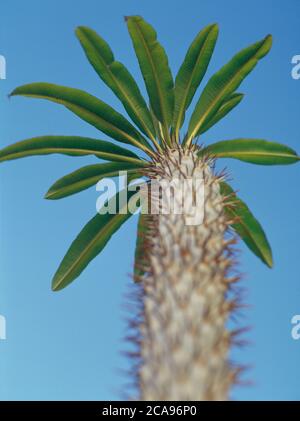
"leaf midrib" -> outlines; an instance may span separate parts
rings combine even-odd
[[[221,156],[229,156],[235,154],[241,155],[260,156],[280,157],[287,158],[298,159],[299,161],[300,157],[291,153],[292,154],[284,153],[279,153],[259,152],[252,152],[236,151],[232,151],[230,152],[219,152],[221,153],[216,152],[216,155],[220,157]]]
[[[163,97],[160,88],[159,80],[157,76],[155,71],[155,67],[152,60],[152,57],[149,50],[148,49],[147,43],[146,43],[141,29],[139,26],[138,22],[136,20],[136,25],[141,38],[142,38],[142,42],[146,48],[145,48],[148,58],[150,58],[150,62],[152,70],[156,84],[159,96],[160,108],[163,114],[163,124],[168,132],[167,128],[168,124],[167,123],[166,112],[163,105]],[[157,42],[157,40],[154,41]]]

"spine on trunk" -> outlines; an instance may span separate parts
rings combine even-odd
[[[152,177],[156,182],[178,180],[193,179],[184,192],[183,200],[189,203],[188,208],[181,213],[162,214],[151,216],[151,225],[147,231],[145,273],[140,281],[143,292],[143,316],[139,328],[141,362],[138,375],[140,400],[226,400],[236,374],[228,362],[228,356],[231,339],[231,334],[225,325],[234,303],[226,297],[231,280],[228,274],[232,266],[231,253],[231,240],[226,239],[228,224],[224,212],[224,200],[220,193],[220,177],[214,175],[209,159],[197,158],[194,152],[179,150],[170,151],[154,168]],[[203,206],[199,206],[195,215],[194,202],[187,197],[196,197],[197,179],[202,180],[204,197]],[[183,201],[179,189],[174,188],[174,203]],[[160,196],[162,203],[164,198]]]

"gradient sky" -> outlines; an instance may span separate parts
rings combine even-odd
[[[101,254],[70,287],[58,293],[50,292],[51,278],[69,245],[82,227],[94,215],[97,193],[94,188],[60,201],[45,201],[43,195],[57,178],[88,163],[96,162],[94,158],[54,156],[36,157],[1,164],[0,311],[7,318],[7,341],[0,341],[0,400],[66,399],[75,400],[108,400],[121,398],[128,378],[121,373],[129,365],[120,352],[127,347],[123,340],[126,330],[125,294],[130,290],[137,217],[132,217],[113,239]],[[291,79],[291,57],[300,53],[300,1],[254,0],[248,2],[212,0],[151,0],[70,1],[65,0],[23,1],[10,0],[1,3],[0,52],[7,59],[7,80],[0,80],[1,146],[33,136],[49,134],[80,135],[107,138],[57,104],[22,98],[7,99],[7,95],[15,86],[35,81],[47,81],[88,90],[121,111],[123,107],[90,67],[74,35],[75,26],[86,25],[98,31],[110,44],[117,58],[128,66],[144,91],[142,80],[123,19],[123,15],[140,14],[157,29],[160,40],[167,50],[172,70],[176,72],[192,39],[203,26],[216,21],[220,26],[220,36],[206,79],[240,49],[270,33],[274,35],[274,47],[238,90],[247,94],[242,103],[225,119],[208,132],[203,139],[208,142],[239,137],[256,137],[286,143],[300,153],[299,118],[300,81]],[[299,276],[300,242],[300,211],[299,188],[300,166],[264,167],[226,160],[220,164],[229,168],[235,187],[265,228],[273,248],[276,267],[270,271],[240,243],[240,270],[244,273],[245,303],[249,305],[235,326],[251,326],[245,337],[251,343],[232,352],[232,360],[248,367],[243,380],[252,384],[235,386],[232,395],[234,399],[300,400],[300,342],[291,338],[291,317],[300,313],[300,280]]]

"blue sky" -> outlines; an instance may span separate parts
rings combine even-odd
[[[0,400],[62,399],[119,399],[127,379],[120,372],[129,366],[121,353],[124,348],[126,292],[130,289],[137,219],[133,216],[75,283],[59,293],[50,292],[51,278],[69,245],[82,227],[94,215],[97,193],[94,188],[61,201],[45,201],[43,197],[49,186],[59,177],[86,164],[96,162],[91,158],[74,158],[54,156],[31,158],[1,164],[0,235],[0,313],[7,318],[7,341],[0,341]],[[135,1],[111,0],[107,2],[92,0],[78,2],[63,0],[23,1],[10,0],[1,5],[0,52],[7,59],[7,80],[0,80],[1,146],[33,136],[49,134],[84,135],[103,139],[107,138],[58,105],[36,100],[20,98],[7,99],[7,95],[15,86],[34,81],[48,81],[87,90],[122,112],[122,107],[89,66],[74,35],[75,26],[86,25],[98,31],[110,44],[117,58],[128,66],[144,91],[141,77],[123,19],[123,15],[140,14],[155,27],[168,54],[172,71],[176,72],[193,37],[205,25],[217,21],[220,26],[220,36],[207,76],[226,63],[235,52],[269,33],[274,35],[274,47],[239,89],[247,95],[237,109],[205,135],[206,142],[248,136],[283,142],[300,152],[299,123],[299,104],[300,82],[291,78],[291,57],[300,53],[300,3],[296,0],[285,1],[273,0],[242,2],[235,0]],[[270,271],[241,244],[240,269],[244,274],[245,302],[249,304],[237,326],[250,326],[251,330],[246,336],[250,345],[232,352],[232,359],[250,367],[243,378],[252,385],[235,387],[232,394],[233,399],[300,399],[300,342],[291,339],[291,317],[300,313],[299,245],[300,233],[299,166],[277,167],[261,167],[229,160],[221,162],[230,170],[234,186],[264,226],[274,251],[275,267]]]

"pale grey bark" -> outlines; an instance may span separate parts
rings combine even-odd
[[[188,212],[184,214],[159,215],[154,217],[148,233],[146,253],[146,272],[142,279],[142,287],[144,291],[143,321],[140,327],[141,344],[140,349],[142,361],[139,374],[140,400],[227,400],[235,374],[228,362],[228,356],[230,344],[230,333],[225,326],[233,304],[226,297],[229,284],[228,272],[232,264],[230,257],[230,242],[224,238],[228,225],[224,212],[224,200],[220,193],[220,178],[214,175],[208,160],[196,158],[194,153],[177,150],[166,155],[154,170],[155,179],[190,178],[203,177],[205,189],[204,206],[204,221],[199,225],[186,225]]]

